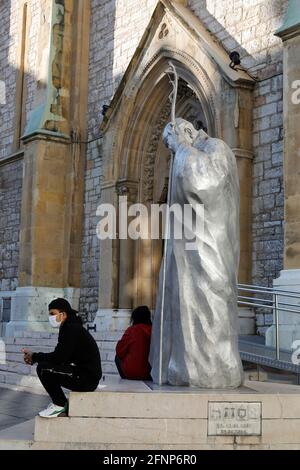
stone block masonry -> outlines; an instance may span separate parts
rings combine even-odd
[[[4,104],[0,104],[0,159],[6,157],[12,153],[14,142],[14,133],[16,125],[16,108],[21,105],[17,102],[16,89],[19,70],[19,57],[22,34],[22,22],[23,6],[24,2],[21,0],[11,0],[0,3],[0,80],[4,82]],[[32,0],[28,2],[27,17],[27,30],[28,44],[24,61],[24,75],[25,89],[24,93],[26,124],[30,111],[32,110],[37,86],[37,79],[36,81],[38,62],[37,56],[38,48],[38,32],[43,20],[43,6],[44,0]]]
[[[153,0],[129,0],[92,0],[89,71],[88,136],[89,140],[95,138],[99,135],[99,129],[102,119],[101,111],[104,104],[109,104],[135,51],[149,21],[157,2]],[[96,227],[99,219],[96,215],[96,209],[100,202],[101,182],[101,142],[97,140],[88,145],[85,178],[84,224],[82,250],[81,289],[80,309],[91,321],[94,317],[98,304],[99,264],[99,241],[96,236]]]
[[[254,91],[253,132],[253,145],[254,151],[252,187],[253,199],[252,238],[253,242],[252,259],[252,283],[269,286],[282,268],[283,240],[283,190],[282,173],[283,159],[282,138],[282,44],[280,39],[274,36],[274,32],[282,23],[288,0],[188,0],[187,5],[220,42],[227,51],[238,50],[241,56],[243,66],[259,78]],[[156,5],[157,0],[91,0],[90,45],[88,74],[89,78],[87,125],[89,141],[98,137],[102,117],[101,112],[103,104],[109,104],[145,30]],[[83,229],[80,309],[92,320],[98,305],[99,253],[99,241],[96,236],[97,215],[96,210],[100,200],[101,186],[101,142],[96,140],[87,146],[85,180],[84,225]],[[22,0],[8,0],[0,3],[0,81],[4,83],[4,103],[0,102],[0,159],[6,158],[13,152],[16,111],[16,87],[21,29]],[[13,289],[17,286],[18,268],[18,240],[22,179],[22,164],[20,160],[0,168],[1,181],[0,202],[1,207],[0,226],[0,252],[1,290]],[[28,37],[26,59],[24,64],[25,96],[25,122],[33,108],[38,84],[39,67],[38,52],[39,32],[45,21],[46,0],[31,0],[28,4]],[[270,319],[268,315],[260,314],[258,329],[263,333]]]
[[[274,278],[278,277],[280,271],[283,267],[283,206],[284,202],[283,193],[283,149],[282,84],[282,41],[273,34],[281,26],[287,6],[287,0],[211,0],[207,1],[199,0],[189,0],[188,4],[191,9],[203,22],[209,31],[213,33],[227,51],[237,50],[240,54],[242,61],[242,66],[258,78],[254,93],[253,126],[253,146],[254,152],[252,190],[253,199],[252,210],[252,284],[271,286]],[[259,313],[257,322],[258,332],[264,334],[267,327],[270,323],[270,314]]]
[[[21,22],[23,10],[23,0],[11,0],[0,3],[0,80],[4,83],[3,90],[3,99],[0,104],[0,162],[14,152],[18,147],[18,143],[14,142],[14,134],[16,126],[16,110],[18,105],[16,92],[17,78],[19,71],[18,57],[22,34]],[[22,187],[22,172],[23,164],[22,159],[0,166],[0,290],[14,290],[18,285],[19,243],[19,239]],[[43,1],[33,0],[28,3],[27,27],[28,31],[28,48],[24,64],[25,100],[25,113],[27,117],[32,109],[37,85],[36,80],[38,30],[41,22]]]
[[[0,290],[14,290],[18,285],[19,240],[20,219],[22,184],[22,161],[17,161],[7,165],[0,166],[0,238],[1,242],[0,249]]]

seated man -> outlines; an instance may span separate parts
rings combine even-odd
[[[58,344],[53,352],[47,353],[33,353],[27,349],[23,349],[25,363],[30,364],[37,363],[37,372],[39,379],[50,396],[52,401],[47,408],[39,413],[40,417],[51,418],[56,417],[67,412],[68,405],[66,397],[63,392],[62,387],[75,391],[85,392],[94,391],[97,387],[101,378],[102,374],[101,362],[99,350],[96,342],[89,332],[82,326],[82,322],[76,311],[72,309],[68,301],[62,298],[58,298],[49,303],[49,321],[52,327],[59,328]]]
[[[152,326],[150,309],[146,306],[141,306],[133,310],[131,317],[131,326],[127,328],[124,334],[117,344],[116,349],[116,356],[115,361],[120,375],[122,379],[145,380],[152,380],[150,374],[151,368],[148,359],[150,347],[151,331]]]

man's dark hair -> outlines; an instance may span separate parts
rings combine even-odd
[[[151,317],[151,313],[148,307],[146,306],[139,306],[132,311],[131,317],[131,321],[132,325],[141,324],[146,324],[150,325],[152,324]]]
[[[55,299],[49,303],[48,308],[49,310],[54,309],[56,309],[60,311],[60,312],[64,312],[69,316],[73,315],[77,315],[78,311],[73,309],[70,304],[66,299],[62,298],[59,298]]]

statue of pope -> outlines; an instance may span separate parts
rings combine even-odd
[[[153,324],[150,357],[152,368],[152,377],[155,383],[161,383],[209,388],[235,388],[241,385],[243,378],[242,366],[238,350],[237,335],[238,318],[237,299],[237,277],[239,261],[239,182],[236,162],[234,154],[225,142],[219,139],[210,137],[202,130],[196,131],[191,123],[180,118],[166,126],[163,135],[164,142],[173,154],[170,197],[169,204],[192,205],[195,217],[201,217],[201,230],[195,232],[194,250],[186,250],[187,242],[183,233],[182,239],[173,238],[174,220],[170,219],[170,236],[165,254],[164,276],[161,269],[155,314]],[[196,208],[202,207],[201,211]]]

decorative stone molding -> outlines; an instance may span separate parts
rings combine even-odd
[[[233,153],[234,153],[237,158],[241,158],[246,159],[253,160],[254,156],[253,152],[251,152],[251,151],[239,148],[232,148]]]
[[[229,69],[228,55],[206,30],[199,20],[182,3],[160,0],[142,39],[124,75],[101,125],[103,137],[103,170],[102,201],[117,204],[117,196],[133,193],[129,182],[136,182],[136,201],[144,203],[165,202],[168,185],[168,153],[162,143],[162,132],[170,117],[170,104],[167,99],[171,89],[166,73],[171,59],[174,63],[180,79],[176,114],[190,121],[206,127],[210,135],[222,138],[234,149],[243,179],[241,199],[243,203],[243,211],[241,233],[251,233],[249,190],[251,184],[252,136],[251,129],[253,80],[243,72]],[[162,251],[162,241],[140,240],[133,244],[127,241],[106,240],[101,244],[99,306],[99,312],[109,309],[120,310],[140,303],[155,304],[156,286]],[[243,282],[248,282],[248,273],[251,269],[250,236],[247,235],[243,248]],[[107,272],[102,276],[103,265]]]
[[[163,39],[165,37],[169,34],[169,31],[167,23],[163,23],[161,27],[161,29],[158,35],[159,40],[160,39]]]
[[[120,180],[116,182],[115,187],[116,192],[118,196],[127,196],[129,202],[134,202],[138,193],[138,183],[134,181],[126,180]]]
[[[143,182],[144,180],[143,189],[143,201],[148,202],[153,202],[154,169],[155,161],[157,154],[158,144],[162,135],[163,129],[167,122],[170,115],[171,103],[167,102],[158,119],[152,130],[152,133],[150,138],[143,165]]]
[[[162,110],[153,128],[143,163],[144,172],[143,173],[143,193],[142,200],[148,202],[156,202],[153,196],[154,180],[155,164],[156,158],[160,158],[157,154],[159,141],[161,140],[163,131],[164,128],[170,118],[171,103],[168,101]],[[178,91],[177,108],[179,116],[189,121],[197,128],[197,119],[201,112],[201,106],[196,94],[183,79],[179,79]],[[168,165],[169,167],[170,156],[168,153]]]
[[[43,48],[38,51],[40,55],[40,69],[38,72],[38,84],[37,103],[31,114],[30,118],[24,133],[24,137],[43,129],[50,131],[68,135],[67,112],[68,108],[69,92],[66,82],[68,82],[69,65],[67,58],[71,50],[71,42],[69,37],[71,33],[71,23],[69,7],[69,0],[62,2],[51,0],[49,3],[49,8],[50,18],[47,19],[47,29],[45,24],[41,30],[40,42]],[[48,57],[48,64],[45,59]]]

